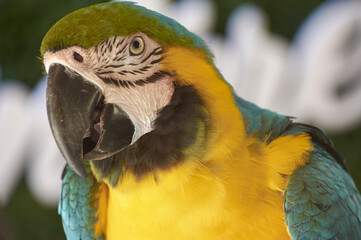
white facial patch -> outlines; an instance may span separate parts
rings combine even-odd
[[[157,116],[158,111],[169,103],[174,91],[174,87],[170,76],[166,76],[154,83],[144,84],[146,85],[127,88],[117,88],[111,87],[105,90],[105,101],[114,103],[121,107],[130,117],[135,127],[135,132],[132,143],[138,140],[143,135],[153,130],[154,128],[153,123]]]
[[[140,137],[154,129],[153,123],[157,117],[158,112],[169,103],[173,94],[174,90],[172,75],[160,69],[159,63],[162,59],[163,50],[159,44],[140,32],[128,37],[111,37],[99,43],[97,46],[87,49],[75,46],[60,50],[54,53],[48,51],[44,55],[44,64],[47,72],[52,64],[59,63],[69,68],[100,88],[103,92],[105,98],[103,102],[116,104],[124,110],[129,116],[135,126],[135,133],[133,137],[132,143],[136,142]],[[129,48],[142,47],[140,43],[144,43],[141,53],[137,54]],[[142,42],[135,43],[135,39]]]

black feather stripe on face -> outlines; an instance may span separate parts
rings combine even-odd
[[[154,130],[143,136],[135,143],[122,151],[106,159],[93,162],[94,166],[101,174],[103,178],[108,178],[109,182],[114,186],[118,183],[125,171],[129,170],[139,179],[146,174],[158,170],[166,170],[181,164],[185,159],[184,150],[191,148],[196,143],[199,131],[204,131],[207,127],[207,114],[204,109],[202,100],[193,87],[189,86],[176,86],[175,91],[169,104],[159,111],[158,116],[154,123]],[[201,129],[199,122],[202,122],[206,127]]]
[[[154,83],[163,78],[166,76],[172,76],[172,74],[168,72],[163,71],[160,71],[156,72],[152,75],[144,79],[140,79],[133,82],[132,81],[118,80],[110,78],[98,76],[105,84],[112,85],[120,86],[122,87],[129,88],[129,86],[133,86],[134,87],[136,85],[141,86],[148,83]],[[110,72],[105,72],[108,73]]]
[[[142,86],[146,83],[152,83],[161,78],[165,73],[159,70],[159,64],[163,59],[162,53],[164,53],[164,49],[156,42],[149,38],[144,33],[140,32],[128,37],[114,36],[104,40],[94,47],[89,49],[88,52],[92,60],[90,65],[94,72],[101,81],[100,84],[104,83],[109,85],[120,86],[127,88],[138,85]],[[131,54],[130,48],[132,41],[135,37],[143,39],[145,45],[147,46],[142,54],[136,55]],[[121,83],[117,81],[122,81]]]

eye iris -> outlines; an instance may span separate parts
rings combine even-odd
[[[134,38],[131,44],[130,51],[131,54],[134,55],[138,55],[142,53],[144,49],[144,43],[142,38],[141,37],[138,37]]]

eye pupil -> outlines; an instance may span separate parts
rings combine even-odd
[[[83,62],[83,58],[79,53],[75,52],[73,54],[74,59],[79,62]]]
[[[140,44],[138,40],[135,40],[133,43],[133,48],[138,49],[140,48]]]

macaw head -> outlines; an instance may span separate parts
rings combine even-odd
[[[41,48],[44,66],[48,75],[47,92],[47,107],[50,125],[59,148],[71,167],[81,176],[88,176],[82,162],[91,161],[96,163],[104,177],[111,171],[109,166],[119,166],[131,169],[135,172],[147,172],[156,168],[163,169],[183,161],[183,155],[190,152],[191,147],[204,145],[206,138],[212,134],[207,129],[217,130],[216,119],[226,118],[231,112],[226,104],[233,104],[232,90],[222,78],[214,66],[211,54],[202,39],[187,30],[177,22],[160,14],[128,2],[115,2],[95,5],[70,13],[55,24],[44,37]],[[124,158],[128,159],[126,163],[122,162]],[[209,124],[211,117],[214,124]]]

